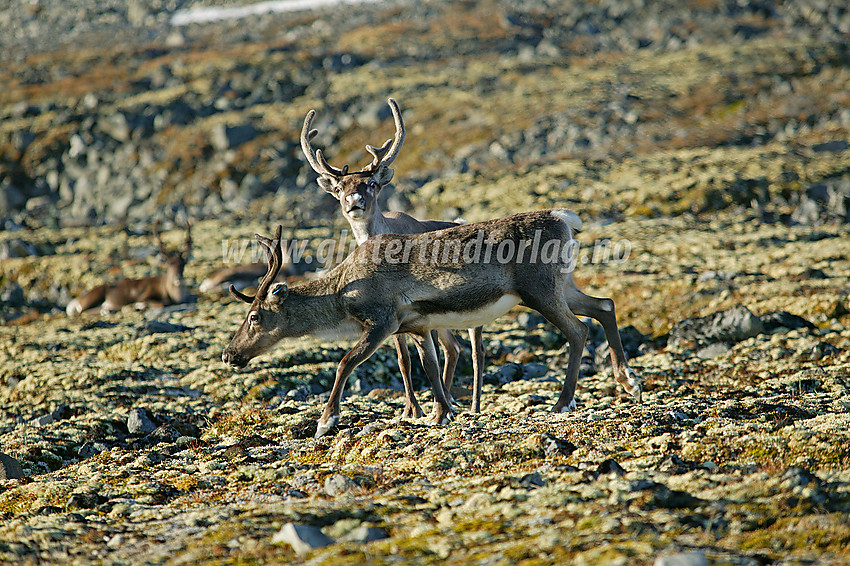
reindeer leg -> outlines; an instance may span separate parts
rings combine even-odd
[[[557,327],[566,336],[569,346],[568,366],[563,387],[558,399],[551,412],[569,412],[575,409],[576,405],[574,396],[579,373],[581,356],[588,333],[588,329],[571,311],[566,305],[565,301],[552,301],[551,297],[547,300],[539,300],[523,297],[525,304],[541,313],[546,319]]]
[[[446,424],[453,419],[454,413],[445,394],[445,386],[439,375],[439,365],[435,346],[430,331],[425,331],[422,335],[414,334],[414,341],[420,356],[423,367],[431,383],[434,399],[434,412],[430,419],[430,424]]]
[[[449,402],[454,406],[458,406],[451,393],[451,387],[456,366],[462,347],[450,330],[441,329],[436,332],[438,340],[443,349],[445,356],[442,376],[446,395]]]
[[[485,359],[484,355],[483,338],[483,327],[478,327],[469,329],[469,334],[472,347],[472,359],[474,376],[473,377],[473,394],[471,411],[474,413],[480,413],[480,401],[483,385],[483,375]]]
[[[623,349],[616,319],[614,302],[607,298],[595,298],[576,290],[568,293],[568,302],[572,311],[577,315],[590,317],[601,323],[608,341],[613,372],[616,379],[631,396],[632,394],[640,404],[642,395],[642,381],[638,374],[627,365],[627,357]]]
[[[341,398],[348,377],[354,369],[373,354],[381,344],[396,329],[383,325],[376,325],[367,329],[352,349],[342,359],[337,369],[335,380],[330,397],[318,422],[315,438],[319,438],[339,422]]]
[[[399,367],[402,375],[405,391],[406,402],[404,410],[402,415],[402,419],[424,417],[424,412],[415,397],[413,385],[411,377],[411,362],[406,340],[403,334],[394,334],[393,338],[397,354]]]

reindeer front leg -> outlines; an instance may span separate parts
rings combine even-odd
[[[415,343],[423,366],[431,384],[434,397],[434,411],[430,420],[431,424],[446,424],[453,419],[454,413],[446,394],[445,385],[441,378],[435,345],[430,331],[426,331],[422,334],[413,334]]]
[[[357,343],[342,359],[337,369],[335,380],[330,397],[318,422],[315,438],[319,438],[339,423],[341,398],[348,377],[354,369],[371,356],[384,341],[395,331],[387,325],[374,325],[366,329]]]

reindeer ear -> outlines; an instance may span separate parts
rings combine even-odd
[[[332,195],[336,198],[338,198],[338,191],[336,187],[333,179],[324,176],[320,176],[317,181],[320,187],[327,192]]]
[[[272,302],[279,303],[284,301],[288,294],[288,288],[286,283],[278,283],[273,286],[271,290],[267,296],[267,301]]]
[[[381,187],[382,187],[389,183],[392,179],[394,175],[394,170],[390,168],[386,167],[379,167],[372,176],[372,179]]]

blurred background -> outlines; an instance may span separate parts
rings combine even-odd
[[[850,112],[850,12],[842,2],[713,0],[552,2],[539,0],[312,2],[150,1],[6,0],[0,18],[0,229],[144,222],[165,207],[184,207],[192,218],[269,214],[302,225],[336,219],[335,202],[318,189],[297,145],[300,126],[308,109],[318,110],[316,143],[337,166],[367,164],[364,144],[378,145],[394,133],[386,97],[398,99],[409,134],[396,166],[396,188],[383,195],[391,207],[430,217],[480,219],[516,210],[576,202],[587,219],[711,212],[731,206],[751,207],[778,220],[812,223],[847,214]]]

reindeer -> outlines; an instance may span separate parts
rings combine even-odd
[[[205,278],[198,287],[201,292],[226,291],[231,283],[239,290],[255,286],[263,275],[267,272],[267,264],[256,260],[255,256],[252,262],[218,269]],[[297,277],[309,274],[316,269],[311,263],[299,257],[294,257],[291,248],[287,245],[283,257],[284,261],[279,278]]]
[[[319,131],[311,129],[316,110],[310,110],[305,118],[300,138],[302,150],[309,164],[319,176],[318,185],[339,201],[343,215],[349,223],[358,246],[369,238],[381,234],[417,234],[457,226],[457,222],[429,220],[421,221],[401,212],[391,211],[384,214],[378,205],[378,194],[392,179],[395,171],[389,167],[398,156],[405,139],[405,129],[399,106],[393,98],[388,98],[395,125],[395,135],[379,148],[367,145],[366,149],[373,157],[372,162],[360,171],[350,172],[347,164],[341,169],[331,166],[324,157],[321,149],[313,150],[310,141]],[[424,414],[414,395],[411,377],[411,363],[406,340],[403,334],[394,334],[393,338],[405,389],[406,402],[402,418],[420,417]],[[443,380],[447,396],[451,400],[451,387],[455,369],[461,350],[460,344],[448,329],[439,329],[436,336],[444,351]],[[473,374],[473,391],[472,410],[477,413],[480,409],[480,394],[483,382],[484,352],[481,328],[470,328],[469,332],[472,348]]]
[[[222,355],[223,362],[235,368],[245,367],[252,358],[269,350],[279,339],[333,331],[357,331],[360,338],[339,364],[330,397],[317,424],[317,439],[339,423],[342,391],[351,371],[373,354],[385,339],[399,332],[412,336],[435,395],[431,424],[447,424],[454,416],[442,383],[431,329],[473,328],[485,325],[520,303],[539,312],[565,335],[570,346],[565,382],[552,412],[572,411],[576,408],[575,393],[581,356],[588,330],[575,314],[601,313],[610,342],[614,376],[627,392],[641,401],[642,380],[628,365],[618,338],[613,300],[593,298],[579,291],[571,277],[575,261],[573,233],[583,225],[578,217],[568,210],[543,210],[413,235],[383,234],[367,240],[337,266],[312,281],[289,288],[284,282],[272,285],[281,264],[280,226],[274,240],[256,235],[269,257],[269,269],[253,298],[231,288],[233,296],[251,305],[244,321]]]
[[[138,279],[123,279],[111,284],[100,285],[88,291],[67,305],[66,312],[68,316],[76,315],[100,305],[101,314],[117,311],[127,304],[152,307],[183,303],[188,299],[188,293],[183,276],[183,272],[190,255],[192,245],[191,228],[187,220],[186,229],[186,239],[182,247],[173,253],[168,252],[160,237],[156,222],[152,230],[160,253],[166,264],[166,274]]]

